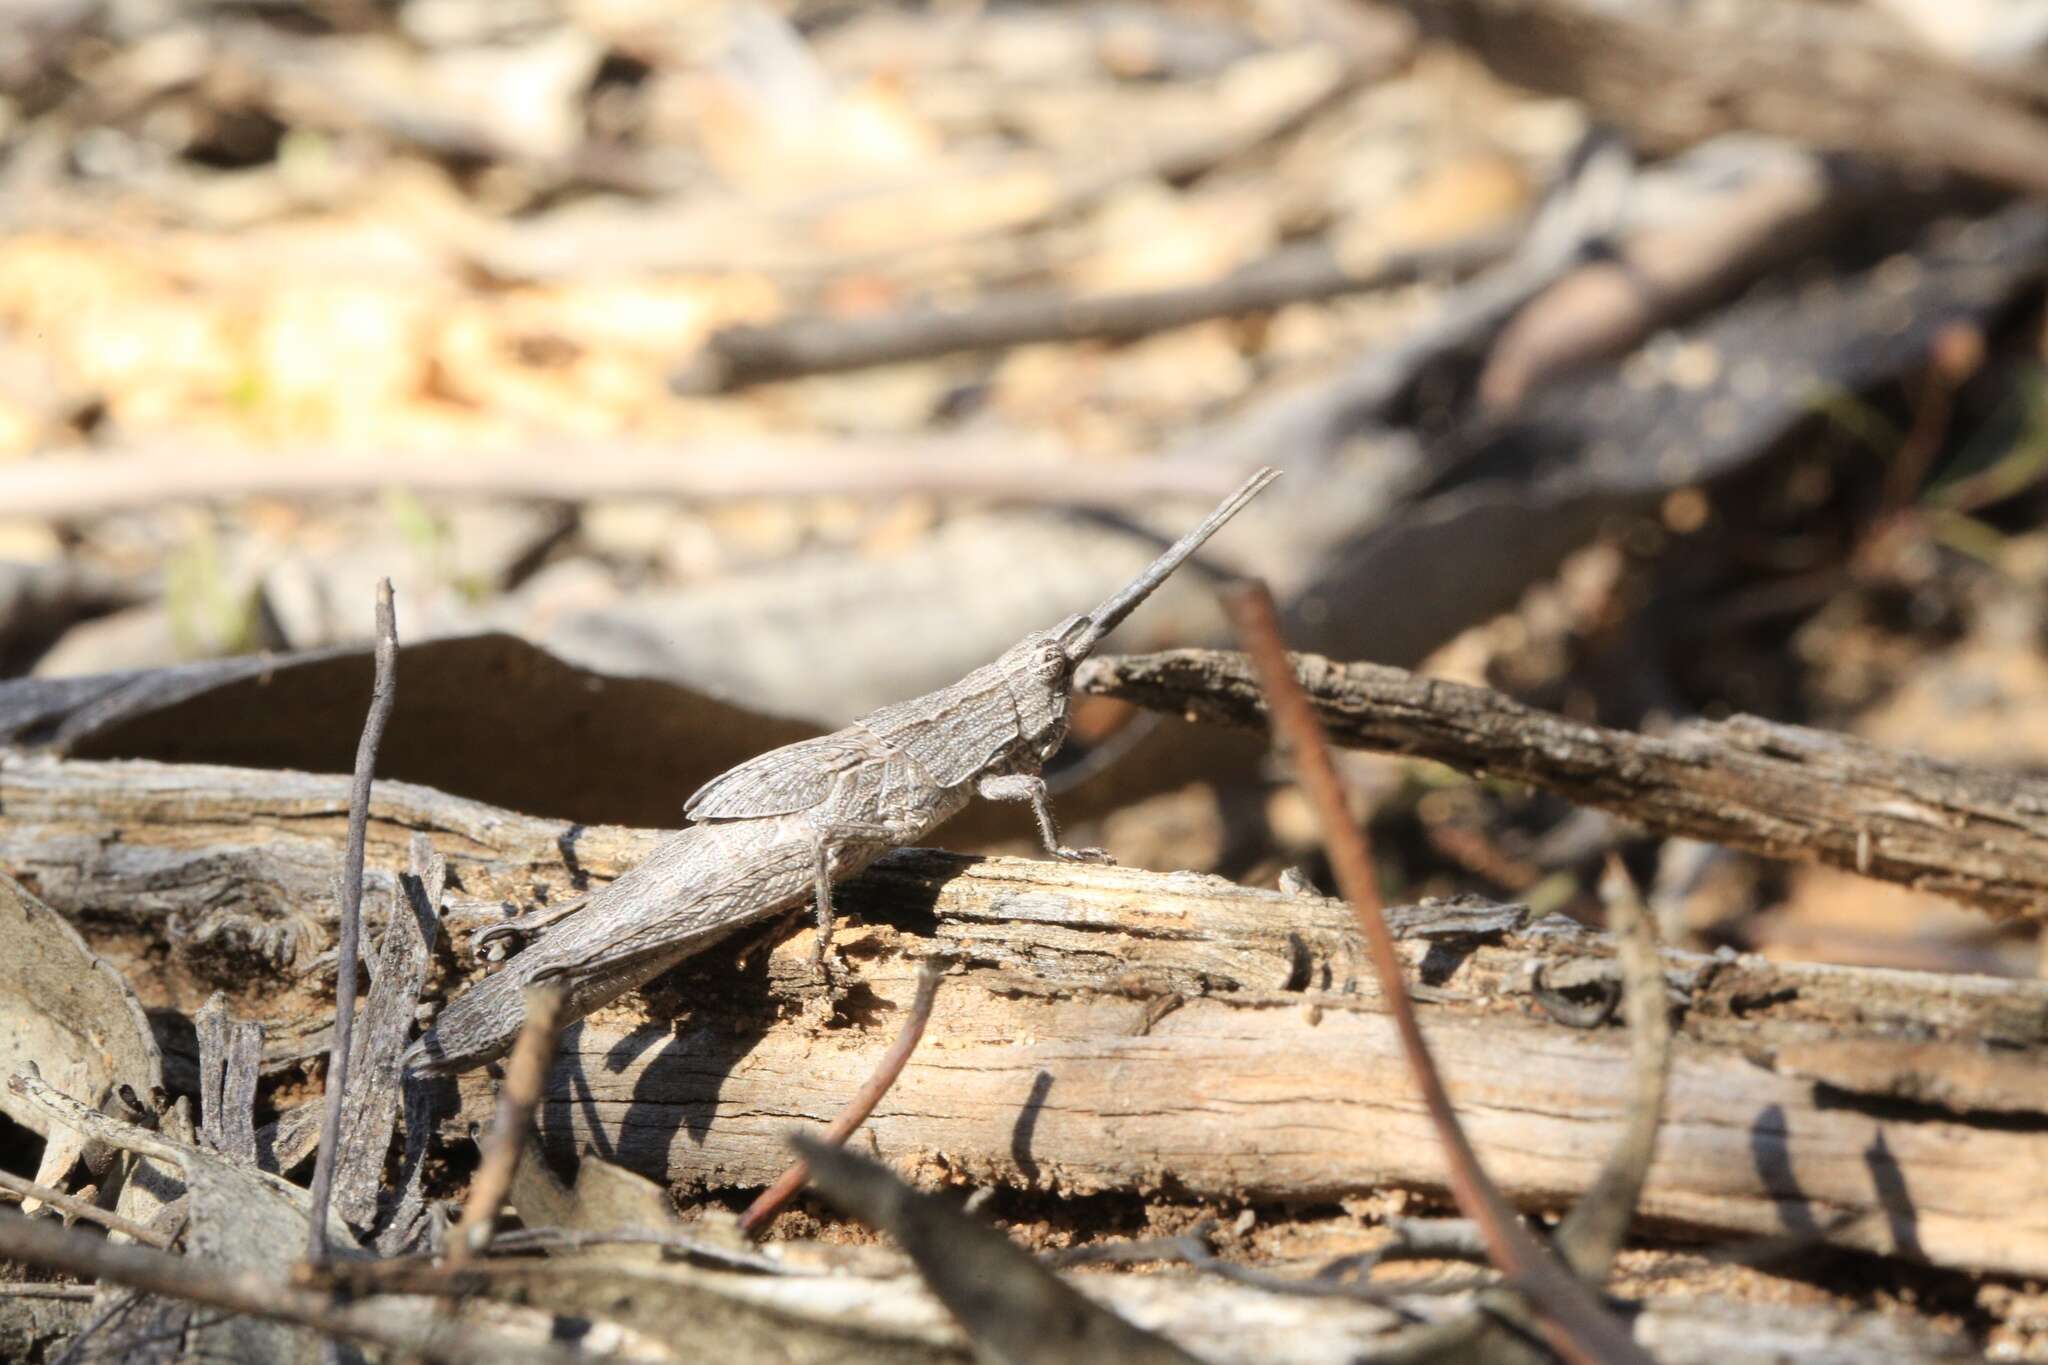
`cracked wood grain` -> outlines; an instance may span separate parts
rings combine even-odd
[[[1948,896],[2004,917],[2048,915],[2048,780],[1947,762],[1834,734],[1745,716],[1681,726],[1662,736],[1646,736],[1579,723],[1523,705],[1488,689],[1421,677],[1398,668],[1294,655],[1299,679],[1338,744],[1432,759],[1469,773],[1524,781],[1574,802],[1604,808],[1661,834],[1681,835],[1784,859],[1814,861]],[[1224,724],[1264,727],[1264,707],[1246,658],[1227,651],[1182,650],[1090,661],[1077,671],[1075,689]]]
[[[714,953],[568,1029],[537,1120],[551,1157],[573,1161],[581,1150],[692,1191],[755,1190],[780,1173],[791,1126],[826,1123],[872,1068],[914,995],[918,958],[945,951],[960,961],[919,1052],[867,1124],[882,1157],[924,1179],[989,1181],[1075,1195],[1109,1191],[1320,1200],[1389,1184],[1441,1191],[1441,1162],[1344,907],[1190,875],[909,851],[891,855],[842,887],[839,944],[856,983],[842,1018],[821,1023],[806,934],[761,954]],[[2048,1062],[2048,983],[1663,953],[1665,981],[1687,1001],[1674,1043],[1667,1120],[1640,1209],[1648,1222],[1716,1234],[1803,1235],[1844,1246],[2027,1274],[2048,1272],[2048,1104],[2021,1083]],[[31,881],[107,955],[149,949],[173,922],[301,899],[323,914],[344,841],[345,781],[299,774],[36,759],[0,764],[0,868]],[[1531,1010],[1531,972],[1558,986],[1616,974],[1607,939],[1505,907],[1459,904],[1390,911],[1407,967],[1429,992],[1421,1020],[1483,1160],[1520,1207],[1554,1208],[1587,1188],[1624,1118],[1630,1050],[1622,1030],[1565,1031]],[[660,832],[564,826],[398,784],[380,784],[368,834],[371,865],[400,866],[415,830],[428,833],[468,896],[530,909],[611,880],[646,856]],[[315,986],[286,974],[236,1006],[245,1015],[299,1008]],[[490,1112],[493,1086],[481,1075],[463,1080],[454,1131]],[[1926,1081],[1931,1049],[1988,1062]]]
[[[446,886],[446,864],[424,834],[414,833],[411,840],[409,868],[402,881],[403,894],[393,904],[352,1051],[353,1098],[344,1111],[335,1176],[335,1208],[350,1225],[366,1230],[375,1219],[388,1153],[401,1106],[402,1059],[439,929],[439,907]]]

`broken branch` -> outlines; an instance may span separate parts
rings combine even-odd
[[[563,1362],[589,1359],[582,1354],[551,1347],[531,1347],[498,1338],[482,1338],[474,1325],[417,1314],[396,1315],[388,1303],[335,1306],[325,1294],[295,1287],[256,1272],[225,1269],[191,1258],[139,1246],[125,1245],[17,1214],[0,1213],[0,1256],[88,1279],[268,1320],[293,1324],[337,1338],[358,1341],[455,1365],[487,1358]]]
[[[1941,761],[1835,734],[1743,716],[1684,725],[1663,736],[1644,736],[1566,720],[1491,691],[1367,663],[1338,663],[1305,653],[1293,656],[1293,674],[1339,745],[1432,759],[1471,774],[1520,780],[1581,804],[1607,809],[1660,834],[1685,836],[1783,859],[1815,861],[1944,895],[2005,916],[2040,917],[2048,905],[2048,781]],[[1258,728],[1267,714],[1249,660],[1230,651],[1186,650],[1088,661],[1077,673],[1076,689],[1203,720]]]
[[[469,1189],[458,1228],[448,1247],[448,1263],[459,1266],[489,1245],[498,1213],[510,1190],[525,1143],[524,1136],[533,1119],[556,1048],[558,1020],[563,1002],[563,991],[550,985],[533,985],[524,990],[526,1019],[506,1065],[495,1118],[484,1144],[482,1161]]]
[[[60,1190],[28,1180],[5,1171],[0,1171],[0,1188],[26,1198],[34,1198],[72,1216],[96,1223],[112,1231],[121,1233],[142,1244],[157,1247],[169,1246],[170,1238],[154,1230]]]
[[[702,355],[671,382],[679,391],[702,393],[803,376],[1045,342],[1130,339],[1210,319],[1273,311],[1292,303],[1333,298],[1446,273],[1464,273],[1504,254],[1521,233],[1493,229],[1424,249],[1396,253],[1364,264],[1351,262],[1326,242],[1288,246],[1219,280],[1180,288],[1092,297],[1045,292],[986,298],[958,310],[919,309],[859,318],[799,317],[768,324],[730,326],[712,334]]]
[[[1625,1132],[1593,1183],[1558,1227],[1555,1239],[1575,1272],[1593,1282],[1604,1280],[1622,1244],[1654,1156],[1663,1114],[1671,1060],[1670,1006],[1650,914],[1620,861],[1611,855],[1601,889],[1608,908],[1608,929],[1617,941],[1631,1049],[1631,1091],[1625,1111]]]

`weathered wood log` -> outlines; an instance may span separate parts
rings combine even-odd
[[[1432,759],[1467,772],[1524,781],[1580,804],[1605,808],[1661,834],[1681,835],[1781,858],[1815,861],[1942,894],[2004,916],[2048,916],[2048,781],[2010,772],[1950,763],[1836,734],[1742,716],[1687,725],[1655,738],[1584,724],[1526,706],[1492,690],[1423,677],[1395,668],[1297,654],[1297,674],[1337,744]],[[1247,658],[1231,651],[1185,650],[1087,661],[1077,675],[1076,688],[1193,718],[1264,728],[1264,703]]]
[[[691,963],[567,1033],[539,1122],[557,1158],[589,1150],[692,1191],[759,1187],[780,1172],[791,1126],[823,1125],[861,1082],[913,991],[918,958],[937,949],[960,957],[922,1048],[867,1126],[877,1151],[925,1179],[993,1181],[1072,1195],[1124,1190],[1215,1199],[1324,1200],[1383,1185],[1440,1190],[1443,1167],[1341,905],[1201,877],[903,851],[846,887],[841,908],[859,915],[835,940],[858,984],[830,1019],[809,966],[807,933],[765,954],[738,945]],[[2048,984],[1670,953],[1666,976],[1684,1005],[1662,1145],[1641,1208],[1663,1226],[1720,1234],[1785,1234],[1950,1264],[2041,1274],[2048,1261]],[[320,983],[282,966],[261,986],[219,944],[258,936],[210,922],[303,914],[317,933],[339,859],[346,797],[342,780],[285,773],[26,759],[0,765],[0,867],[32,884],[111,958],[172,947],[170,982],[236,970],[254,1015],[304,1009]],[[1628,1050],[1619,1030],[1570,1031],[1532,1009],[1535,981],[1566,990],[1612,976],[1611,950],[1600,936],[1502,907],[1467,905],[1401,911],[1406,951],[1427,1000],[1424,1022],[1481,1156],[1504,1189],[1525,1207],[1559,1207],[1586,1186],[1619,1126]],[[373,805],[369,862],[390,878],[414,829],[431,835],[462,895],[530,905],[631,865],[655,832],[572,828],[388,783]],[[493,1083],[479,1072],[462,1079],[463,1121],[487,1111]],[[1887,1067],[1882,1043],[1913,1042]]]

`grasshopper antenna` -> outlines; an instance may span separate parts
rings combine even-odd
[[[1277,468],[1261,467],[1198,526],[1180,538],[1138,576],[1088,615],[1072,618],[1058,631],[1062,647],[1070,662],[1077,663],[1088,656],[1103,637],[1116,627],[1195,551],[1281,473]]]

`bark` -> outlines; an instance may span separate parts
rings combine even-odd
[[[822,1128],[863,1081],[914,993],[919,957],[940,950],[959,957],[922,1048],[868,1123],[875,1151],[928,1182],[982,1180],[1048,1191],[1318,1201],[1386,1185],[1441,1190],[1443,1165],[1343,907],[1200,876],[908,851],[893,855],[843,889],[837,946],[856,984],[828,1019],[803,934],[763,954],[757,941],[717,949],[567,1032],[540,1111],[541,1138],[558,1161],[589,1151],[693,1192],[764,1186],[786,1163],[789,1130]],[[2048,1101],[2037,1081],[2048,1054],[2048,983],[1665,954],[1667,982],[1683,1005],[1661,1145],[1640,1208],[1655,1223],[1721,1235],[1794,1233],[1845,1246],[2033,1275],[2048,1271]],[[108,953],[158,951],[172,926],[224,916],[327,912],[347,805],[343,780],[282,773],[33,759],[0,767],[0,865],[29,881]],[[1532,1008],[1532,980],[1569,991],[1616,973],[1607,939],[1511,909],[1469,903],[1394,912],[1424,1003],[1423,1024],[1482,1159],[1507,1195],[1526,1208],[1560,1208],[1587,1186],[1625,1121],[1629,1044],[1620,1029],[1566,1030]],[[406,862],[411,831],[428,833],[464,896],[528,906],[616,875],[646,853],[657,832],[565,827],[396,783],[379,785],[369,833],[369,866],[386,877]],[[271,983],[239,982],[258,1018],[302,1009],[320,987],[287,973]],[[489,1113],[495,1083],[471,1072],[451,1132]],[[215,959],[174,954],[167,980],[218,969]],[[1882,1044],[1910,1040],[1889,1064]]]
[[[1296,655],[1298,675],[1337,744],[1433,759],[1467,772],[1524,781],[1575,802],[1612,811],[1661,834],[1686,836],[1779,858],[1815,861],[1949,896],[2005,917],[2048,914],[2048,781],[2003,771],[1950,763],[1825,732],[1743,716],[1685,725],[1664,736],[1643,736],[1570,721],[1486,689],[1417,676],[1400,669]],[[1087,662],[1077,675],[1076,688],[1195,718],[1262,729],[1266,712],[1245,656],[1228,652],[1187,650]]]

